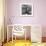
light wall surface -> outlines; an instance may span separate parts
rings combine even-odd
[[[4,40],[3,39],[3,26],[2,28],[3,24],[3,0],[0,0],[0,41]]]
[[[7,17],[6,15],[7,19],[7,21],[6,19],[7,24],[40,24],[42,26],[42,30],[43,34],[42,33],[43,37],[46,37],[46,0],[7,0],[7,4],[6,2],[7,6]],[[20,3],[32,3],[33,5],[33,16],[31,17],[21,17],[20,14]],[[10,19],[9,20],[9,18],[10,18]]]

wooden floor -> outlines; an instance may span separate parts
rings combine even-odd
[[[31,43],[30,41],[18,40],[14,41],[16,40],[12,41],[14,42],[11,41],[7,43],[6,43],[2,46],[46,46],[46,43]]]
[[[6,43],[2,46],[29,46],[27,45],[31,46],[31,42],[29,41],[20,40],[16,40],[16,41],[11,42],[13,41],[11,41],[7,43]]]

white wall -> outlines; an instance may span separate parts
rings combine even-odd
[[[0,0],[0,41],[4,40],[3,39],[3,34],[4,36],[3,32],[4,34],[3,29],[3,0]]]
[[[11,24],[12,21],[12,24],[38,24],[42,25],[43,34],[43,38],[45,36],[46,38],[46,0],[7,0],[7,20],[8,22],[6,23]],[[22,3],[32,3],[33,5],[33,17],[20,17],[20,5],[19,4]],[[11,22],[9,19],[10,16]]]

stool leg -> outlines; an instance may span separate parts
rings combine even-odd
[[[15,37],[15,42],[16,40],[16,35]]]
[[[3,46],[5,44],[2,42],[1,46]]]
[[[25,32],[25,44],[26,42],[26,30]]]
[[[12,32],[12,44],[13,42],[13,30]]]
[[[8,41],[8,27],[7,29],[7,43]]]

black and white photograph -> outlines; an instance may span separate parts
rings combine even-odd
[[[28,3],[22,3],[20,9],[21,11],[20,12],[21,16],[33,16],[33,5]]]

